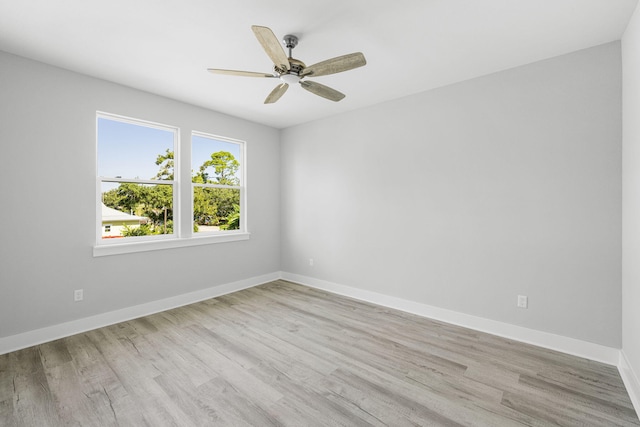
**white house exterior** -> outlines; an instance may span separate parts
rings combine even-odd
[[[103,202],[102,207],[102,238],[117,238],[122,237],[122,232],[125,228],[125,226],[136,227],[147,222],[149,218],[130,214],[108,207]]]

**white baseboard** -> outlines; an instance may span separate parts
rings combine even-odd
[[[640,415],[640,378],[633,369],[623,349],[620,353],[620,358],[618,366],[619,371],[628,393],[631,400],[634,406],[636,413]]]
[[[618,366],[620,361],[620,350],[584,341],[492,320],[432,306],[386,295],[292,273],[282,272],[282,278],[294,282],[318,289],[410,313],[491,334],[581,357],[611,365]]]
[[[246,279],[168,298],[105,313],[47,327],[6,337],[0,339],[0,355],[39,344],[106,326],[190,304],[263,284],[280,278],[280,273],[276,272]]]

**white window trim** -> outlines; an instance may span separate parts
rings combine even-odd
[[[96,245],[93,249],[93,256],[96,257],[123,254],[186,247],[247,240],[250,238],[250,233],[229,231],[223,235],[221,234],[182,238],[166,238],[161,240],[145,241],[139,241],[123,243],[103,245]]]
[[[233,188],[240,189],[241,195],[240,199],[241,219],[240,229],[222,232],[193,233],[193,219],[191,218],[192,227],[183,231],[181,226],[183,211],[181,204],[183,187],[180,178],[180,164],[185,161],[174,162],[174,181],[126,179],[96,176],[96,242],[93,248],[93,256],[97,257],[203,245],[249,240],[250,236],[247,226],[246,197],[246,142],[244,141],[202,132],[193,131],[190,135],[204,137],[239,144],[241,153],[241,178],[240,186],[219,186],[223,188]],[[102,239],[102,214],[101,201],[102,182],[137,182],[158,185],[173,185],[174,221],[174,233],[169,235],[129,237],[126,242],[119,240]],[[164,130],[171,129],[175,130],[174,152],[178,158],[181,152],[180,135],[180,128],[173,126],[97,111],[96,116],[96,172],[98,163],[97,146],[98,119],[103,118],[152,127]],[[188,212],[193,212],[193,184],[190,178],[188,187],[190,191]],[[187,145],[191,148],[191,139]]]

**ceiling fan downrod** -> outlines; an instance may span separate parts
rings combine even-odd
[[[298,42],[298,37],[294,35],[285,35],[282,41],[289,50],[289,58],[292,58],[292,50],[297,46]]]

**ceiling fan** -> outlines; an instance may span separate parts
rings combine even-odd
[[[298,38],[293,35],[286,35],[283,40],[284,45],[289,49],[288,57],[274,33],[267,27],[253,25],[252,29],[260,44],[274,64],[274,74],[209,68],[208,71],[217,74],[251,77],[278,78],[281,82],[267,97],[263,103],[268,104],[275,103],[287,90],[291,84],[299,83],[303,88],[312,93],[335,102],[342,100],[346,96],[342,93],[329,87],[316,82],[302,79],[310,77],[318,77],[346,71],[366,65],[366,60],[363,54],[359,52],[345,55],[326,60],[307,67],[303,62],[292,57],[292,51],[298,43]]]

